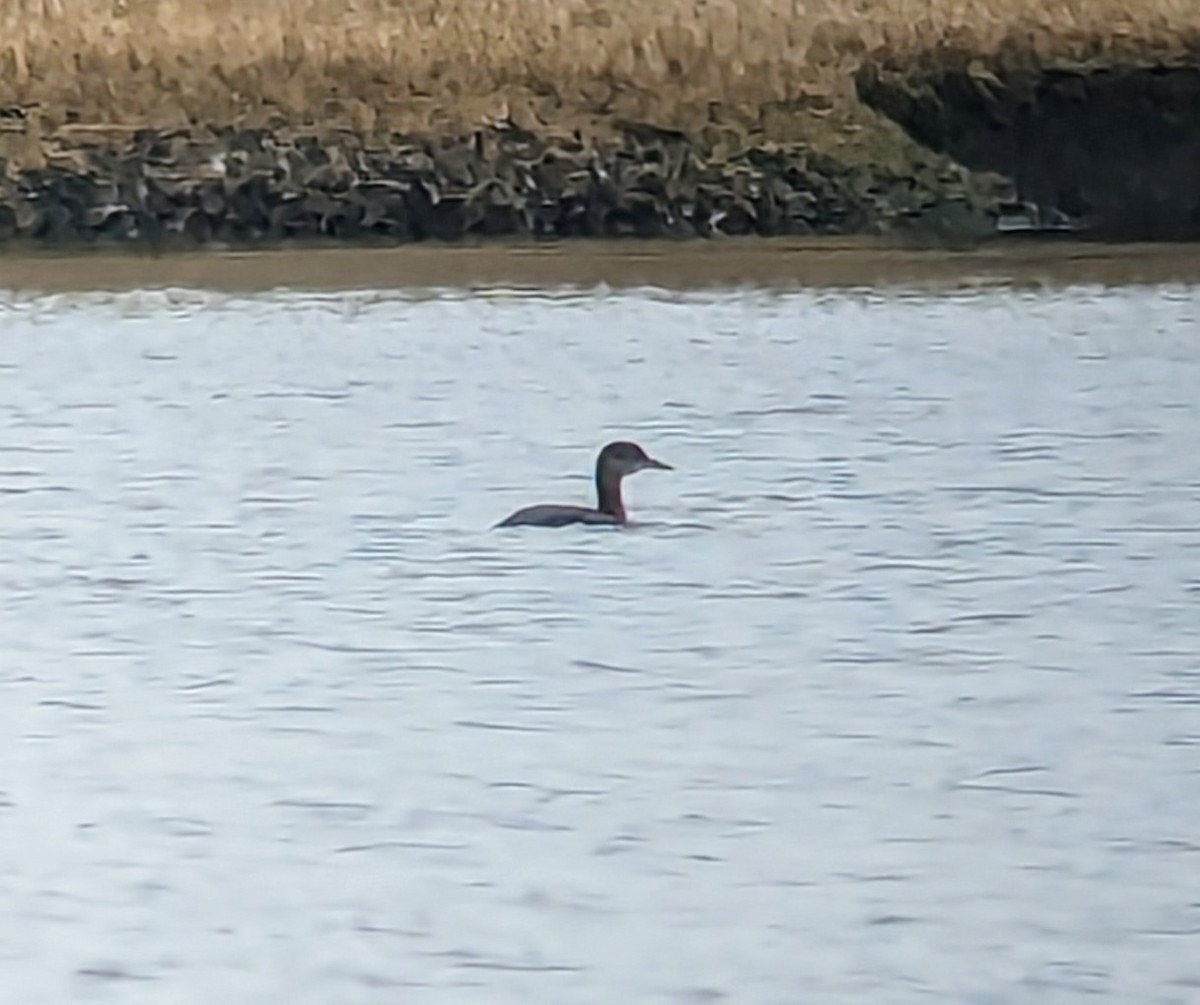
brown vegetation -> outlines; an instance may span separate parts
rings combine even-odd
[[[878,50],[905,59],[951,50],[983,57],[1020,48],[1041,61],[1091,60],[1107,54],[1126,60],[1165,61],[1200,37],[1200,3],[1191,0],[836,0],[228,0],[0,0],[0,105],[40,104],[40,117],[50,130],[68,121],[138,125],[344,123],[360,131],[461,126],[510,117],[521,125],[621,117],[686,127],[706,121],[716,102],[730,115],[770,116],[772,107],[818,119],[852,101],[851,73],[867,52]]]

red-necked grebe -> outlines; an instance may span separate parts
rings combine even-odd
[[[517,511],[500,523],[498,527],[523,526],[559,527],[576,524],[624,525],[627,519],[621,495],[621,481],[625,476],[647,468],[673,470],[670,465],[652,458],[638,445],[631,442],[620,441],[607,444],[601,451],[596,462],[595,478],[598,500],[597,508],[566,505],[544,504],[527,507]]]

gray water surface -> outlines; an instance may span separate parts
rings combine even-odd
[[[0,967],[7,1001],[354,1005],[358,1003],[1054,1002],[1196,1003],[1200,983],[1200,285],[984,291],[457,292],[0,294]],[[634,529],[490,530],[524,503],[588,501],[595,449],[612,437],[633,438],[678,470],[639,474],[627,486]]]

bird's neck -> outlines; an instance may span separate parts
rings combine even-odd
[[[596,474],[596,483],[599,511],[613,517],[619,523],[626,523],[626,515],[621,494],[621,476],[598,466]]]

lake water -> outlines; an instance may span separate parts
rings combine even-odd
[[[968,260],[956,281],[713,286],[375,287],[300,290],[69,289],[52,262],[34,263],[52,282],[0,295],[0,971],[12,1003],[600,1003],[1196,1003],[1200,988],[1200,284],[1178,280],[1129,283],[979,279]],[[512,509],[531,502],[588,502],[594,451],[612,438],[633,438],[677,470],[639,474],[627,484],[631,529],[491,530]]]

